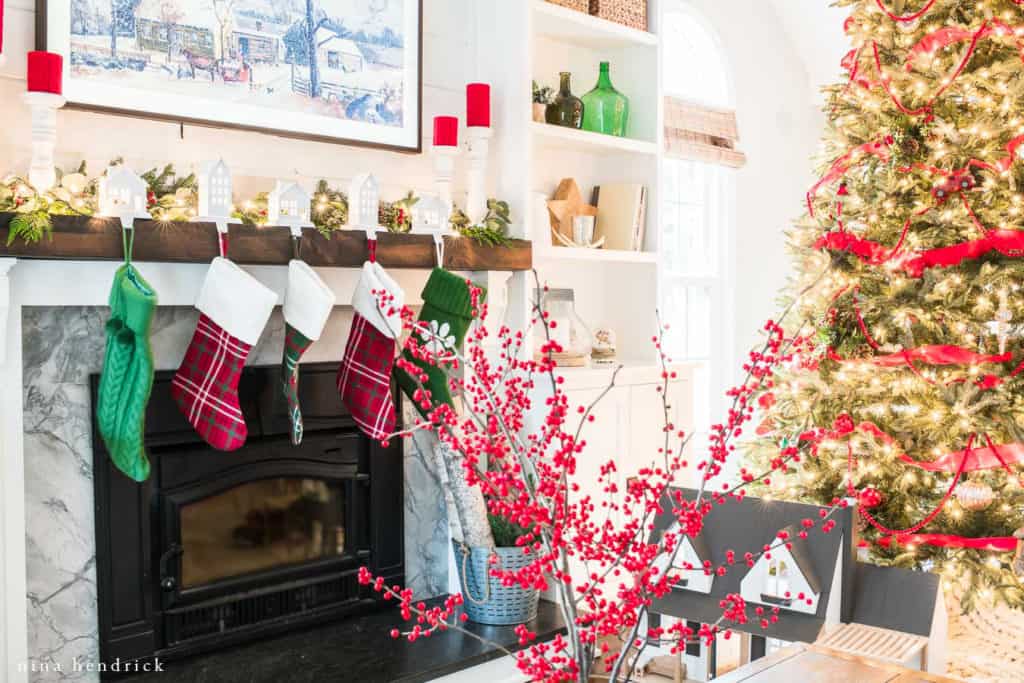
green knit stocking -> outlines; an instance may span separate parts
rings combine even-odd
[[[298,445],[302,442],[303,430],[303,424],[298,393],[299,369],[300,358],[314,342],[289,324],[286,324],[286,335],[282,363],[282,390],[288,405],[288,410],[292,428],[291,433],[291,440],[294,445]]]
[[[422,293],[423,305],[418,321],[430,330],[430,335],[420,335],[419,343],[432,345],[435,350],[443,354],[446,349],[460,350],[473,320],[472,299],[469,286],[464,278],[439,268],[434,268]],[[429,378],[424,387],[430,391],[435,405],[442,403],[453,404],[447,373],[441,368],[415,359],[406,351],[405,357],[421,368]],[[400,387],[410,398],[418,386],[413,378],[396,366],[395,375]],[[480,304],[485,300],[486,290],[481,293]]]
[[[131,264],[127,263],[117,271],[110,296],[111,317],[106,326],[107,341],[103,368],[100,379],[96,412],[98,428],[113,462],[124,474],[137,481],[144,481],[149,477],[150,466],[144,447],[144,431],[145,411],[152,387],[154,370],[149,338],[151,322],[157,303],[156,294]]]

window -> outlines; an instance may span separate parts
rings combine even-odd
[[[697,432],[705,432],[710,424],[721,420],[731,361],[731,246],[733,238],[734,168],[743,163],[744,156],[730,147],[719,146],[723,137],[735,141],[735,116],[732,110],[731,81],[723,52],[713,31],[679,0],[668,1],[664,18],[665,50],[664,87],[666,94],[666,152],[663,164],[660,307],[663,320],[672,324],[666,338],[666,349],[673,360],[697,364],[694,401]]]
[[[341,65],[340,54],[336,51],[330,51],[327,53],[328,61],[328,67],[331,69],[340,69]]]

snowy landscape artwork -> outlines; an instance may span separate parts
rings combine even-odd
[[[417,150],[420,143],[420,50],[421,0],[39,0],[46,17],[46,49],[65,55],[65,94],[71,104],[180,120],[273,131],[286,134]]]

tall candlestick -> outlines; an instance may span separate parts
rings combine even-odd
[[[63,60],[60,54],[38,51],[28,52],[27,84],[28,91],[25,96],[25,100],[31,111],[31,136],[33,152],[28,176],[30,184],[39,192],[44,192],[55,185],[56,177],[54,155],[57,139],[57,110],[65,105],[65,99],[61,96]]]
[[[487,184],[489,149],[489,142],[492,135],[492,129],[485,127],[473,127],[468,129],[468,143],[467,148],[469,159],[467,215],[474,224],[478,224],[482,222],[487,213]]]

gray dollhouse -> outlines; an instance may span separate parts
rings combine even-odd
[[[707,559],[714,566],[725,564],[727,550],[736,551],[736,562],[723,577],[691,572],[652,607],[652,624],[661,621],[661,616],[684,620],[695,630],[702,624],[717,622],[722,616],[721,602],[727,595],[739,593],[747,603],[750,620],[745,624],[727,624],[739,636],[739,665],[764,657],[770,644],[809,643],[934,673],[945,671],[946,612],[939,579],[936,575],[868,564],[857,560],[856,512],[852,505],[832,518],[838,523],[828,535],[815,528],[807,540],[799,538],[799,525],[804,518],[818,521],[819,506],[746,498],[740,501],[730,500],[714,507],[705,519],[703,532],[679,551],[676,566],[701,566]],[[718,644],[691,644],[686,649],[688,679],[713,680],[719,669]],[[763,555],[749,569],[742,560],[745,551],[758,552],[765,546],[776,543],[781,530],[787,530],[792,544]],[[658,539],[674,522],[670,510],[657,517],[651,539]],[[767,615],[779,608],[779,620],[764,630],[753,610],[761,605]],[[683,496],[692,500],[697,492],[683,489]]]

